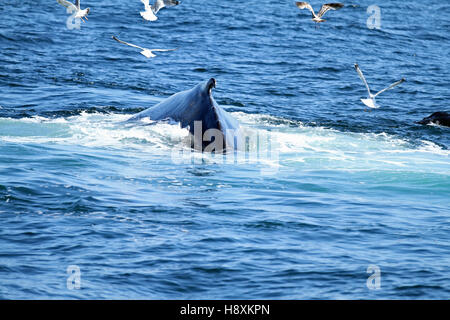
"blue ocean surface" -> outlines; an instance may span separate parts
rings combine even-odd
[[[180,5],[159,11],[157,21],[145,22],[139,14],[145,8],[140,1],[81,0],[81,8],[90,7],[89,20],[77,28],[64,7],[52,0],[2,0],[0,4],[0,247],[0,299],[450,299],[450,128],[434,125],[419,125],[414,122],[436,111],[449,111],[450,7],[449,1],[380,1],[380,29],[370,29],[373,0],[354,1],[323,16],[327,21],[316,27],[308,10],[299,10],[292,1],[254,0],[183,0]],[[262,142],[256,148],[229,154],[194,153],[182,143],[188,131],[170,123],[124,127],[122,121],[172,95],[213,77],[218,81],[213,94],[218,104],[236,118],[247,135]],[[358,62],[374,92],[404,77],[406,82],[376,98],[380,108],[367,112],[360,100],[368,94],[353,67]],[[115,42],[111,36],[148,48],[179,48],[171,52],[155,52],[158,56],[149,60],[136,49]],[[312,1],[316,11],[323,2]]]

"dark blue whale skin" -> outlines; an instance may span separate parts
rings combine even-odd
[[[418,122],[417,123],[425,125],[432,123],[444,126],[450,127],[450,114],[446,112],[436,112]]]
[[[202,137],[207,130],[212,129],[221,130],[223,139],[222,146],[224,151],[231,149],[237,149],[237,142],[239,131],[239,122],[219,106],[214,99],[212,95],[212,90],[216,85],[216,80],[212,78],[208,80],[200,83],[191,89],[177,93],[164,100],[156,105],[137,114],[128,119],[127,122],[137,121],[144,118],[148,118],[155,121],[162,120],[172,120],[180,123],[182,128],[189,127],[190,134],[194,135],[194,121],[202,121]],[[202,150],[216,139],[214,137],[209,141],[201,141],[201,146]]]

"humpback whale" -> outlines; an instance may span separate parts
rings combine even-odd
[[[433,123],[443,126],[445,126],[450,127],[450,114],[446,112],[436,112],[430,115],[431,116],[426,117],[420,121],[416,122],[424,125],[428,124]]]
[[[212,89],[216,87],[216,80],[212,78],[200,83],[188,90],[176,93],[159,103],[133,116],[126,121],[127,123],[140,120],[144,118],[148,118],[153,121],[168,120],[180,123],[182,128],[189,128],[190,133],[194,139],[191,139],[191,146],[197,150],[213,152],[224,152],[237,149],[240,143],[239,132],[239,122],[217,104],[212,95]]]

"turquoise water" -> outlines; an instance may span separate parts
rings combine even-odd
[[[448,204],[450,192],[449,129],[437,126],[422,126],[414,123],[435,111],[448,111],[449,56],[449,5],[433,0],[425,8],[419,1],[385,2],[381,6],[381,30],[371,30],[366,27],[368,1],[347,5],[342,10],[327,13],[328,21],[316,29],[306,11],[299,11],[292,2],[254,1],[186,1],[174,8],[161,10],[157,22],[144,23],[140,16],[141,2],[114,3],[103,1],[82,3],[90,8],[89,21],[78,30],[66,29],[67,12],[54,1],[4,1],[0,8],[0,156],[0,299],[72,298],[127,299],[343,299],[449,299],[450,210]],[[119,124],[131,115],[211,77],[218,79],[214,99],[237,119],[252,143],[249,151],[223,155],[192,153],[184,142],[188,130],[167,123],[130,127]],[[358,62],[375,92],[404,76],[408,81],[376,99],[382,108],[364,113],[365,89],[352,66]],[[149,59],[111,39],[112,34],[145,47],[180,48]],[[380,289],[371,291],[367,286],[369,264],[381,268]],[[80,289],[71,289],[67,284],[69,266],[77,266],[81,272]]]

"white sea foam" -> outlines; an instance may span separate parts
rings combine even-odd
[[[443,172],[448,171],[449,150],[444,149],[432,142],[424,141],[418,146],[406,140],[383,133],[378,134],[343,132],[334,129],[307,126],[271,116],[240,113],[232,113],[241,123],[243,134],[251,141],[248,153],[241,151],[223,157],[191,152],[185,140],[189,132],[178,125],[163,123],[143,122],[139,125],[129,126],[121,123],[130,117],[122,114],[83,113],[66,118],[48,118],[36,116],[31,118],[15,119],[0,118],[0,141],[23,144],[53,144],[74,145],[91,148],[102,148],[115,149],[124,152],[135,150],[148,154],[165,154],[173,157],[175,147],[185,152],[175,153],[178,161],[206,161],[212,163],[227,161],[229,163],[257,163],[276,168],[280,166],[292,166],[306,170],[325,169],[354,170],[396,170],[400,168],[415,171],[426,171],[432,163],[436,171]]]

